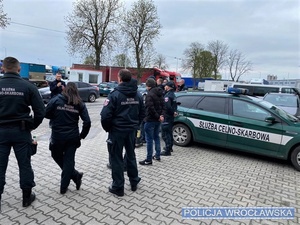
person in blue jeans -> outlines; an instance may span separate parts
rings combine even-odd
[[[145,160],[139,162],[140,165],[152,165],[152,159],[160,161],[160,154],[161,150],[159,132],[160,126],[164,119],[164,108],[165,108],[163,95],[163,91],[160,87],[156,87],[156,83],[154,79],[150,78],[146,82],[146,87],[148,91],[145,102],[145,110],[146,110],[144,122],[145,122],[144,129],[145,131],[147,151],[147,156]],[[153,155],[153,142],[154,140],[155,151],[155,155]]]

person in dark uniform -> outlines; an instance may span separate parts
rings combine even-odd
[[[49,147],[51,151],[51,155],[54,160],[62,170],[61,177],[60,194],[66,194],[71,178],[76,185],[76,189],[79,190],[82,182],[83,172],[78,172],[75,168],[75,155],[76,149],[80,147],[81,143],[80,140],[85,138],[88,134],[91,126],[91,121],[86,106],[82,101],[79,95],[78,90],[74,82],[68,82],[62,93],[52,98],[49,102],[46,108],[46,118],[50,119],[52,132]],[[79,118],[81,118],[83,122],[81,132],[79,132],[79,125],[78,127]]]
[[[62,78],[62,76],[59,71],[58,73],[57,71],[56,78],[53,82],[50,83],[51,98],[55,96],[56,95],[61,94],[63,90],[66,86],[65,82],[61,80]]]
[[[137,191],[137,186],[141,179],[138,175],[137,162],[136,164],[135,145],[136,133],[144,117],[145,112],[144,109],[144,105],[142,95],[137,90],[137,84],[136,80],[132,79],[132,75],[130,71],[126,69],[121,69],[118,74],[119,85],[109,95],[105,101],[101,114],[101,123],[104,130],[109,133],[108,136],[108,147],[110,160],[112,171],[112,179],[113,181],[108,191],[119,196],[124,196],[124,175],[123,170],[124,166],[123,157],[123,147],[126,149],[127,173],[131,186],[132,191]]]
[[[165,143],[165,146],[164,151],[161,152],[161,156],[170,156],[172,151],[173,143],[173,137],[172,132],[174,121],[174,117],[177,116],[177,106],[176,97],[174,93],[175,88],[175,84],[171,81],[166,83],[165,88],[165,93],[164,97],[165,101],[165,108],[166,108],[164,116],[164,121],[162,124],[162,137]]]
[[[1,196],[4,190],[6,169],[7,169],[11,147],[13,147],[19,167],[20,187],[22,189],[23,207],[29,206],[35,199],[35,195],[32,189],[35,185],[34,178],[34,174],[31,165],[31,145],[32,141],[31,136],[31,131],[37,128],[43,121],[45,114],[45,106],[36,87],[32,84],[20,77],[19,73],[21,68],[18,60],[13,57],[6,57],[3,61],[2,67],[5,72],[3,77],[0,80],[0,204],[1,202]],[[31,108],[33,112],[33,118],[31,115]]]

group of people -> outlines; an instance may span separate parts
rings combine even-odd
[[[60,193],[65,195],[72,179],[78,191],[81,187],[83,174],[75,169],[75,154],[82,141],[88,134],[91,126],[91,122],[87,108],[80,98],[76,85],[72,82],[65,83],[61,78],[60,74],[56,74],[56,80],[50,84],[50,88],[52,97],[46,108],[36,87],[20,77],[19,73],[21,69],[19,61],[13,57],[6,57],[3,61],[2,69],[6,72],[0,80],[0,211],[1,209],[1,197],[4,191],[6,171],[8,164],[11,148],[13,148],[19,166],[20,184],[23,199],[22,206],[27,208],[35,199],[35,195],[32,189],[35,185],[34,174],[31,164],[31,156],[35,154],[34,145],[37,143],[33,141],[31,132],[39,126],[45,117],[50,120],[51,136],[49,142],[49,150],[54,161],[61,169]],[[137,89],[137,81],[133,79],[130,70],[123,69],[118,72],[119,85],[109,95],[105,101],[101,113],[101,123],[103,128],[108,134],[107,144],[112,172],[112,183],[108,191],[119,196],[124,196],[124,161],[131,186],[131,191],[136,191],[138,185],[141,180],[138,173],[135,151],[136,134],[142,123],[146,135],[147,151],[147,156],[145,160],[138,162],[142,165],[151,165],[153,159],[160,161],[160,155],[171,155],[173,143],[172,128],[177,108],[176,99],[174,93],[176,89],[174,83],[168,81],[157,85],[155,79],[149,78],[146,83],[148,94],[144,103],[143,98]],[[160,128],[165,145],[164,151],[161,151],[159,135]],[[81,132],[78,125],[80,118],[83,122]],[[123,148],[125,148],[125,157],[123,157]],[[153,141],[155,152],[153,156]]]
[[[56,80],[51,83],[50,88],[52,93],[52,97],[47,106],[45,107],[37,88],[19,75],[21,69],[19,61],[13,57],[6,57],[3,61],[2,69],[4,70],[4,74],[0,81],[0,211],[1,209],[1,197],[3,193],[6,182],[5,176],[8,164],[11,148],[13,148],[19,167],[20,187],[22,190],[22,207],[28,207],[35,199],[35,193],[31,190],[35,186],[34,177],[34,173],[31,164],[31,156],[36,153],[36,143],[32,138],[31,131],[37,128],[42,122],[44,118],[50,119],[51,136],[49,146],[52,158],[62,170],[61,175],[60,193],[65,194],[72,179],[79,191],[82,181],[83,173],[79,172],[75,169],[75,155],[76,149],[81,145],[80,140],[85,138],[89,132],[91,123],[87,108],[80,98],[76,85],[72,82],[64,83],[61,79],[61,74],[56,74]],[[80,117],[83,121],[82,129],[80,133],[78,123]],[[33,113],[31,116],[31,109]]]

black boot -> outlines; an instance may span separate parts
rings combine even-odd
[[[31,191],[33,190],[30,188],[26,189],[24,189],[22,190],[23,196],[23,207],[27,207],[31,205],[31,204],[35,199],[35,193]]]

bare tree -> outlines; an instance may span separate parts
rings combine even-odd
[[[217,79],[217,75],[219,71],[226,61],[226,57],[228,50],[228,45],[223,43],[222,41],[216,40],[217,41],[212,41],[208,43],[208,49],[212,54],[214,57],[213,66],[213,70],[215,78],[216,79]]]
[[[158,36],[160,32],[161,25],[158,18],[157,9],[152,0],[139,0],[133,3],[132,7],[127,13],[124,19],[123,30],[126,35],[129,44],[128,47],[129,49],[133,50],[136,61],[137,75],[138,81],[142,75],[142,70],[148,65],[150,65],[151,59],[153,56],[154,51],[153,48],[153,42]]]
[[[252,69],[252,64],[251,62],[246,60],[246,58],[242,53],[237,50],[231,50],[229,54],[228,63],[229,71],[232,81],[234,81],[238,82],[241,76]]]
[[[66,17],[67,27],[68,25],[67,37],[70,54],[79,53],[83,56],[88,56],[93,55],[95,59],[95,66],[98,70],[100,68],[101,58],[105,51],[111,49],[116,41],[116,37],[118,33],[117,25],[120,20],[120,15],[119,15],[122,5],[120,0],[77,0],[74,4],[73,12]]]
[[[0,0],[0,28],[4,28],[8,25],[9,25],[10,18],[8,18],[6,13],[4,13],[3,8],[3,0]]]
[[[154,66],[155,66],[163,70],[164,70],[168,68],[168,65],[167,65],[165,56],[161,54],[158,54],[154,60]]]

